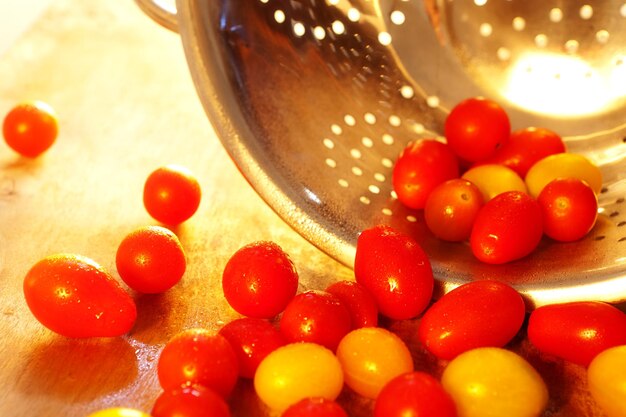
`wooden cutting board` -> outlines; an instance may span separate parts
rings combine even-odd
[[[155,370],[160,349],[178,331],[195,326],[215,330],[237,316],[222,297],[220,282],[221,272],[230,255],[242,245],[258,240],[274,240],[290,254],[301,276],[300,290],[323,287],[336,280],[353,278],[353,273],[306,242],[271,211],[242,178],[216,137],[196,96],[178,35],[161,28],[140,12],[132,1],[59,0],[0,61],[0,114],[4,115],[16,102],[38,98],[51,104],[59,114],[60,132],[58,141],[48,153],[35,160],[22,159],[0,142],[0,375],[0,415],[9,417],[34,416],[82,416],[110,406],[134,407],[149,412],[160,390]],[[40,257],[59,252],[78,253],[98,261],[117,278],[114,258],[118,243],[131,229],[155,223],[145,212],[141,198],[144,181],[151,171],[170,162],[185,165],[197,174],[203,190],[203,200],[196,215],[176,230],[188,255],[188,269],[183,281],[169,292],[156,296],[135,295],[139,313],[137,325],[127,337],[98,340],[70,340],[54,334],[41,326],[30,313],[23,298],[22,283],[25,273]],[[540,356],[522,336],[512,345],[535,365],[549,385],[552,397],[546,416],[602,416],[587,393],[584,369]],[[417,368],[438,374],[444,365],[425,354],[416,343],[415,321],[389,323],[413,349]],[[234,415],[250,417],[268,415],[255,396],[249,381],[241,381],[230,401]],[[353,416],[370,416],[371,402],[359,398],[347,391],[339,398]]]

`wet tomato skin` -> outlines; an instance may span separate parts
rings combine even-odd
[[[519,259],[528,255],[537,247],[543,235],[542,215],[540,207],[536,200],[525,193],[517,191],[510,191],[498,195],[486,203],[479,212],[475,221],[470,238],[470,245],[472,252],[476,258],[483,262],[491,264],[502,264]]]
[[[592,301],[572,302],[542,306],[536,309],[531,313],[528,325],[528,337],[531,343],[540,351],[586,367],[601,352],[612,347],[626,344],[626,314],[616,307],[607,303]]]
[[[21,155],[30,158],[35,158],[50,148],[56,140],[58,135],[58,122],[56,113],[51,106],[44,102],[40,101],[34,101],[17,104],[5,117],[3,123],[3,135],[8,146]]]
[[[598,203],[597,196],[587,183],[576,178],[559,178],[552,181],[545,186],[537,198],[542,210],[544,233],[554,240],[562,242],[570,242],[578,240],[586,236],[596,223],[598,212]]]
[[[338,397],[344,387],[344,378],[340,363],[332,351],[316,343],[302,342],[296,342],[280,347],[266,356],[260,364],[254,377],[254,388],[261,401],[275,412],[282,412],[294,404],[306,398],[319,397],[334,400]]]
[[[566,147],[561,137],[556,133],[548,129],[539,127],[529,127],[513,131],[508,140],[504,145],[500,146],[492,156],[479,162],[479,164],[498,164],[503,165],[513,170],[523,179],[530,168],[530,167],[540,160],[550,155],[560,153],[566,152]]]
[[[73,338],[104,337],[120,336],[130,331],[136,321],[137,313],[135,302],[116,280],[96,262],[84,256],[73,254],[56,254],[44,258],[36,263],[26,274],[23,285],[24,294],[28,306],[33,314],[44,326],[61,335]]]
[[[258,241],[246,245],[235,252],[228,261],[224,269],[222,277],[222,286],[225,297],[233,309],[245,316],[260,318],[272,318],[281,313],[297,291],[299,278],[295,267],[288,255],[278,244],[268,241]]]
[[[327,287],[326,291],[336,296],[346,307],[350,313],[352,329],[364,327],[376,327],[378,323],[378,309],[376,301],[367,288],[355,281],[339,281]]]
[[[201,199],[201,187],[196,177],[190,170],[183,166],[171,164],[159,168],[150,173],[144,184],[143,199],[144,206],[148,213],[156,220],[168,225],[178,225],[193,216],[199,207]]]
[[[447,145],[433,139],[421,139],[410,143],[405,147],[395,162],[392,175],[392,183],[399,201],[406,206],[415,209],[420,209],[424,207],[427,197],[436,186],[445,181],[459,176],[459,163],[454,154]]]
[[[142,293],[161,293],[168,290],[180,281],[186,269],[186,260],[184,251],[177,236],[168,229],[160,226],[148,226],[136,229],[124,237],[117,249],[116,256],[116,266],[122,280],[131,288]]]
[[[170,339],[161,352],[157,366],[157,373],[160,384],[166,390],[170,390],[187,383],[198,384],[211,389],[221,396],[226,397],[231,393],[237,381],[239,373],[237,357],[233,348],[225,337],[202,328],[191,328],[180,332]]]
[[[440,359],[449,360],[468,350],[479,347],[503,347],[518,333],[525,319],[525,304],[520,294],[514,289],[508,285],[497,281],[483,280],[468,283],[455,288],[437,301],[425,312],[420,321],[418,329],[419,341],[432,353]]]
[[[311,398],[305,398],[289,407],[280,417],[348,417],[348,415],[344,409],[335,401],[321,397],[315,397]]]
[[[484,202],[483,197],[478,187],[469,181],[459,178],[446,181],[435,188],[428,197],[424,210],[424,218],[427,226],[432,233],[440,239],[448,241],[463,241],[469,239],[475,219]]]
[[[287,343],[286,339],[274,325],[265,319],[243,317],[234,320],[226,324],[219,330],[219,334],[225,337],[230,343],[238,357],[239,369],[240,376],[244,378],[253,378],[260,362],[271,352]]]
[[[316,290],[309,290],[294,297],[286,307],[280,319],[280,331],[289,342],[311,342],[319,344],[333,351],[335,350],[339,342],[351,329],[351,322],[349,310],[341,303],[339,298],[328,292]]]
[[[130,408],[124,407],[112,407],[93,412],[86,417],[152,417],[147,414],[137,409]]]
[[[444,127],[445,136],[448,144],[458,157],[464,161],[475,162],[492,156],[498,148],[504,145],[509,139],[511,126],[508,116],[504,109],[495,101],[480,97],[474,97],[462,101],[454,107],[446,119]]]
[[[389,226],[381,225],[364,230],[360,235],[357,241],[354,269],[357,282],[365,286],[376,300],[380,313],[390,318],[399,320],[412,318],[418,315],[426,308],[430,301],[433,293],[434,281],[431,265],[427,255],[415,239],[410,236],[400,232]]]
[[[380,327],[366,327],[353,330],[342,339],[337,349],[337,356],[343,369],[346,385],[361,396],[374,399],[388,382],[397,376],[414,370],[414,365],[411,353],[403,340],[393,332]]]
[[[227,404],[222,397],[212,390],[197,384],[184,384],[183,386],[167,389],[156,399],[151,412],[151,417],[203,417],[207,416],[216,417],[230,417],[231,415]]]
[[[423,372],[414,371],[402,374],[389,381],[383,388],[376,399],[374,410],[374,417],[403,417],[407,416],[426,417],[457,417],[456,407],[451,397],[444,389],[438,380],[432,376]]]

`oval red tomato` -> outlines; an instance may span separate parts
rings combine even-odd
[[[436,186],[445,181],[459,176],[459,165],[455,156],[446,144],[437,141],[433,139],[421,139],[408,144],[398,157],[395,163],[392,176],[392,184],[399,201],[406,206],[415,209],[420,209],[424,207],[427,197]]]
[[[557,133],[545,128],[527,127],[512,132],[508,141],[498,148],[492,156],[479,162],[479,164],[501,164],[513,170],[523,179],[530,168],[530,167],[543,158],[552,154],[563,153],[566,151],[565,145],[562,139]]]
[[[260,318],[272,318],[283,311],[289,301],[295,296],[298,286],[298,274],[292,261],[279,245],[273,242],[260,241],[249,244],[236,251],[228,261],[223,272],[222,283],[224,295],[231,307],[241,314],[246,316]]]
[[[432,376],[423,372],[410,372],[398,376],[387,383],[383,388],[376,399],[374,410],[374,417],[453,417],[457,417],[456,406],[451,397],[444,389],[440,382]]]
[[[356,280],[367,288],[376,300],[380,313],[390,318],[400,320],[416,317],[426,308],[431,299],[434,286],[434,280],[431,265],[427,255],[415,239],[388,226],[380,225],[362,231],[357,241],[354,269]]]
[[[626,345],[626,314],[616,307],[606,303],[593,301],[573,302],[542,306],[536,309],[531,313],[528,325],[528,337],[530,341],[541,352],[561,358],[571,362],[586,366],[601,352],[609,348],[620,345]]]
[[[230,411],[227,404],[222,397],[221,397],[212,390],[197,384],[187,384],[185,385],[165,390],[157,399],[154,404],[151,414],[152,417],[230,417]]]
[[[186,269],[186,260],[183,248],[177,236],[168,229],[158,226],[149,226],[139,228],[126,235],[118,247],[116,254],[116,266],[122,280],[130,287],[136,291],[143,293],[160,293],[169,289],[180,281]]]
[[[334,351],[341,340],[351,329],[350,313],[337,297],[325,291],[309,290],[294,297],[286,307],[280,319],[280,330],[289,342],[309,342],[316,343]]]
[[[419,340],[428,350],[440,359],[450,360],[468,350],[479,347],[503,347],[518,333],[525,319],[525,304],[520,294],[514,289],[508,285],[497,281],[483,280],[468,283],[455,288],[437,301],[425,312],[420,321],[418,330]]]
[[[171,390],[186,383],[199,384],[211,389],[224,397],[229,395],[237,382],[239,370],[236,353],[226,338],[222,335],[213,333],[206,329],[198,328],[193,328],[182,331],[169,340],[161,352],[157,366],[157,373],[160,384],[166,390]]]
[[[563,242],[569,242],[578,240],[585,236],[592,229],[596,222],[598,213],[598,202],[596,194],[586,182],[576,178],[558,178],[547,184],[540,193],[537,199],[541,207],[544,231],[546,235],[555,240]]]
[[[344,305],[350,313],[352,329],[364,327],[376,327],[378,323],[378,309],[376,301],[370,292],[360,283],[353,281],[339,281],[329,286],[326,291],[336,296]]]
[[[315,397],[311,398],[306,398],[290,406],[280,417],[348,417],[348,415],[344,409],[335,401],[321,397]]]
[[[287,343],[286,339],[274,325],[267,320],[247,317],[243,317],[232,321],[226,324],[219,330],[219,334],[225,337],[230,343],[238,357],[239,369],[240,376],[247,378],[253,378],[260,362],[271,352]]]
[[[483,203],[483,197],[478,187],[468,180],[458,178],[446,181],[435,188],[428,197],[424,210],[424,216],[427,227],[437,238],[448,241],[461,241],[469,239],[475,219]]]
[[[499,147],[503,146],[509,139],[511,126],[508,116],[504,109],[497,102],[481,97],[465,99],[455,106],[446,119],[444,129],[446,140],[455,154],[464,161],[473,162],[485,159],[493,155]]]
[[[137,313],[135,302],[116,280],[96,262],[83,256],[72,254],[56,254],[42,259],[29,270],[24,279],[23,288],[27,305],[33,314],[44,326],[61,335],[74,338],[101,337],[109,337],[122,335],[130,331],[136,321]]]
[[[528,255],[537,247],[543,235],[542,217],[540,205],[527,194],[519,191],[510,191],[498,195],[485,204],[477,215],[470,238],[471,249],[476,258],[483,262],[491,264],[501,264],[516,260]]]

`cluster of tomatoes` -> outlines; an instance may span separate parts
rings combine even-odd
[[[347,412],[337,400],[345,389],[372,401],[374,417],[399,417],[409,415],[448,417],[483,417],[487,416],[540,417],[548,402],[548,391],[540,374],[522,357],[506,348],[528,317],[527,334],[531,343],[542,353],[587,367],[590,393],[610,417],[626,416],[626,315],[616,307],[602,302],[577,302],[538,307],[527,316],[522,296],[513,288],[501,282],[487,280],[465,283],[433,302],[434,279],[428,256],[414,238],[382,224],[363,231],[358,238],[353,280],[335,282],[326,288],[298,293],[299,275],[287,252],[271,241],[254,242],[237,250],[226,263],[221,282],[225,299],[241,317],[224,325],[217,333],[201,328],[183,330],[166,343],[159,357],[156,374],[163,390],[150,411],[151,417],[198,416],[230,417],[229,399],[239,378],[251,379],[260,400],[275,414],[284,417],[347,417]],[[28,271],[24,280],[24,296],[34,316],[45,326],[66,337],[108,337],[124,335],[132,330],[138,311],[133,299],[113,276],[88,257],[60,253],[40,260]],[[186,255],[175,234],[163,226],[147,226],[130,232],[119,244],[115,261],[119,277],[136,292],[157,293],[166,291],[179,281],[186,270]],[[201,194],[197,180],[184,167],[166,166],[149,175],[144,186],[144,207],[157,220],[169,226],[183,222],[197,211]],[[421,370],[405,340],[378,323],[381,316],[393,321],[418,320],[417,339],[421,347],[446,364],[440,379]],[[127,408],[100,410],[89,417],[149,417],[145,412]],[[450,155],[437,142],[431,142],[435,153]]]
[[[425,138],[409,143],[396,160],[393,173],[393,186],[400,202],[413,209],[422,209],[426,225],[435,236],[446,241],[469,241],[472,252],[476,258],[486,263],[501,264],[525,257],[535,249],[544,235],[558,242],[569,242],[581,239],[594,227],[597,218],[598,208],[597,194],[601,191],[602,177],[599,168],[583,155],[567,152],[561,137],[548,129],[531,127],[511,132],[510,120],[504,109],[494,101],[482,98],[470,98],[453,107],[445,122],[445,141]]]

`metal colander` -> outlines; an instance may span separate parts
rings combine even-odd
[[[341,262],[352,267],[359,231],[378,223],[387,223],[416,237],[429,255],[442,292],[471,280],[490,278],[510,282],[536,305],[569,300],[594,299],[614,302],[626,300],[626,3],[622,0],[581,1],[577,0],[207,0],[178,0],[175,9],[147,0],[137,2],[155,20],[180,33],[193,79],[209,118],[238,168],[268,204],[301,235]],[[529,257],[504,265],[485,265],[474,258],[467,243],[447,243],[434,238],[425,227],[422,212],[402,207],[390,186],[393,163],[400,151],[412,139],[441,136],[446,115],[456,103],[471,96],[485,96],[497,101],[507,109],[514,129],[532,126],[546,127],[563,135],[569,152],[582,153],[601,167],[604,178],[598,223],[587,237],[575,243],[555,243],[546,238]]]

